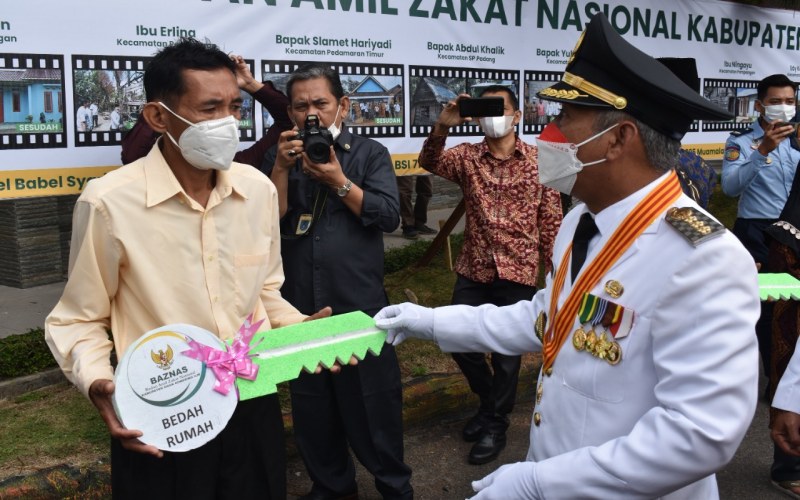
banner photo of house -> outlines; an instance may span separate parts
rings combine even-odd
[[[517,131],[530,144],[560,110],[559,104],[537,98],[537,91],[559,81],[581,31],[594,13],[603,11],[617,31],[633,44],[655,57],[696,57],[703,95],[734,114],[736,119],[720,122],[697,121],[684,139],[684,147],[711,159],[721,159],[724,142],[732,131],[747,128],[757,116],[753,106],[757,81],[776,72],[800,80],[800,26],[793,11],[756,7],[715,0],[636,1],[610,0],[602,3],[586,0],[415,0],[135,0],[63,2],[28,0],[9,3],[0,15],[0,199],[77,194],[90,179],[119,167],[121,140],[136,121],[146,100],[142,80],[148,60],[161,48],[186,35],[219,45],[223,51],[244,56],[256,78],[272,81],[282,91],[293,69],[309,61],[326,63],[338,71],[351,105],[344,122],[356,133],[379,140],[390,150],[398,176],[425,173],[417,164],[418,153],[444,104],[462,92],[475,97],[489,85],[505,85],[517,93],[523,117]],[[242,149],[265,134],[275,119],[245,92],[240,127]],[[448,145],[483,139],[479,126],[468,124],[453,128]],[[66,32],[64,27],[79,24],[88,28]]]

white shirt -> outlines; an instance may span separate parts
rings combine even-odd
[[[76,120],[78,123],[85,122],[89,113],[89,111],[86,107],[82,106],[80,106],[77,111],[76,114]]]
[[[118,129],[120,126],[120,114],[117,110],[113,110],[110,115],[111,125],[110,123],[110,128],[114,129]]]
[[[800,348],[796,346],[792,357],[779,383],[772,403],[772,407],[791,412],[800,414]],[[797,342],[800,343],[800,337]]]
[[[616,366],[573,347],[571,332],[557,356],[551,376],[539,375],[543,394],[534,411],[541,419],[540,425],[532,425],[528,457],[530,472],[499,486],[498,493],[516,499],[523,490],[526,498],[568,499],[581,498],[664,498],[693,500],[719,498],[714,474],[733,457],[754,415],[758,392],[758,354],[754,326],[759,314],[757,275],[753,260],[730,231],[694,247],[661,217],[639,236],[590,293],[636,312],[630,333],[619,341],[623,358]],[[453,306],[434,310],[435,339],[446,352],[497,352],[513,354],[542,350],[532,328],[540,311],[549,311],[551,275],[543,289],[532,300],[501,308],[490,305],[477,307]],[[662,178],[596,215],[595,220],[600,232],[590,246],[584,270],[623,219]],[[555,243],[554,266],[570,265],[560,261],[586,206],[580,204],[567,214]],[[610,278],[622,284],[625,292],[617,299],[604,292],[604,285]],[[561,306],[572,286],[568,277],[558,299]],[[674,206],[698,206],[683,194]],[[571,331],[578,328],[577,317]]]

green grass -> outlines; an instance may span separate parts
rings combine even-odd
[[[0,434],[0,478],[13,474],[15,469],[68,460],[77,455],[97,456],[107,453],[109,437],[105,426],[92,404],[73,387],[63,383],[26,394],[11,401],[5,401],[0,404],[0,421],[4,430]]]
[[[711,213],[731,231],[737,215],[738,199],[728,197],[721,190],[719,182],[714,190],[709,203],[708,211]]]
[[[53,368],[57,365],[44,339],[44,331],[40,328],[34,328],[23,334],[13,335],[0,339],[0,378],[10,378],[33,374],[49,368]]]

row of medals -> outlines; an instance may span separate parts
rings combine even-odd
[[[572,342],[574,348],[578,351],[585,351],[600,359],[604,360],[611,365],[616,365],[622,360],[622,350],[618,342],[608,338],[607,332],[603,331],[599,338],[593,327],[587,332],[582,325],[573,333]]]

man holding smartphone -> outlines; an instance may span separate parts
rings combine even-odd
[[[531,299],[535,293],[541,261],[549,273],[554,239],[560,225],[562,216],[559,193],[539,184],[536,147],[525,143],[513,132],[521,117],[516,95],[508,86],[494,85],[483,90],[481,97],[502,97],[502,115],[478,118],[486,137],[479,143],[462,143],[448,150],[444,149],[450,127],[476,119],[459,112],[461,103],[469,103],[464,109],[473,109],[476,114],[483,108],[465,93],[445,105],[422,149],[419,159],[423,168],[460,185],[466,204],[466,222],[464,246],[456,262],[457,279],[451,303],[473,305],[489,303],[501,306]],[[505,446],[508,417],[514,406],[521,357],[491,353],[491,368],[484,353],[454,353],[453,357],[466,377],[471,389],[481,399],[478,411],[466,424],[461,435],[467,442],[475,442],[468,456],[469,464],[482,464],[494,460]]]
[[[758,84],[755,109],[760,115],[750,128],[732,132],[726,144],[721,177],[723,191],[729,196],[739,196],[738,212],[733,231],[752,256],[760,269],[767,263],[768,246],[764,230],[777,220],[787,200],[800,156],[794,128],[790,122],[795,118],[797,85],[784,74],[775,74],[762,79]],[[756,328],[764,371],[771,383],[777,383],[772,376],[770,365],[771,349],[771,304],[763,301],[761,316]]]

